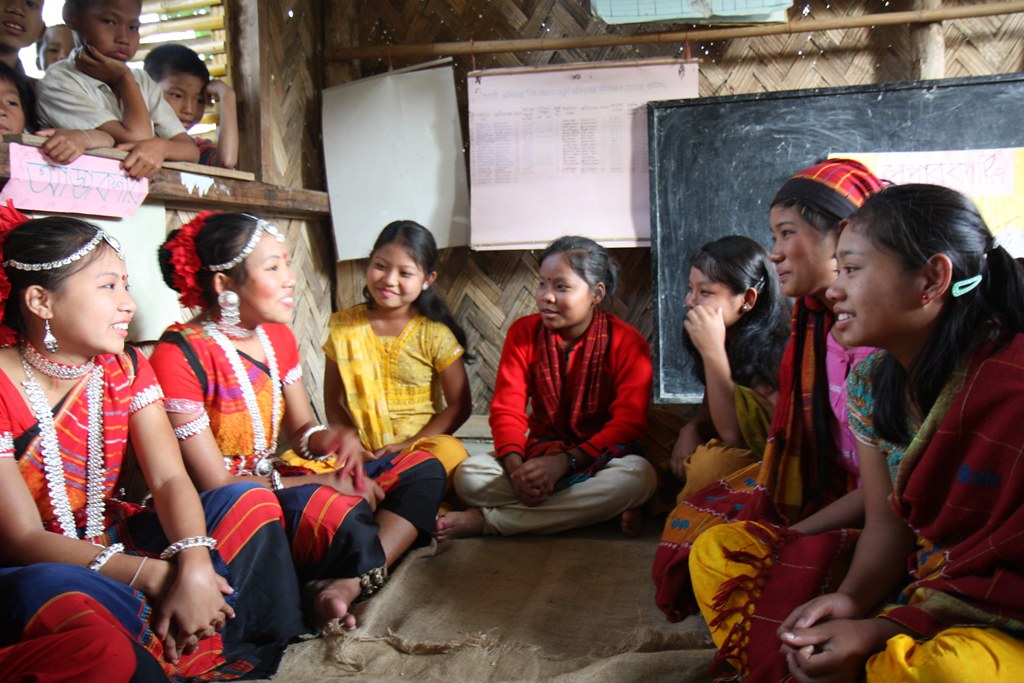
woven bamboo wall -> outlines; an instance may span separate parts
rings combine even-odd
[[[493,68],[686,55],[701,58],[700,96],[711,96],[821,87],[832,87],[911,79],[914,74],[908,26],[741,39],[726,42],[591,49],[455,58],[456,80],[465,125],[465,73],[473,68]],[[408,65],[400,60],[366,60],[359,64],[331,61],[331,47],[348,45],[414,44],[456,41],[578,36],[681,29],[687,26],[656,24],[621,28],[609,27],[590,15],[588,0],[363,0],[328,12],[326,34],[332,38],[325,46],[327,86]],[[515,318],[534,310],[531,291],[536,281],[537,263],[533,253],[518,251],[480,253],[456,248],[446,253],[439,269],[439,284],[466,329],[479,362],[470,368],[475,413],[487,412],[504,333]],[[1024,14],[945,22],[947,77],[1013,72],[1024,68],[1024,55],[1019,47],[1024,36]],[[650,337],[652,330],[650,260],[648,249],[624,249],[615,251],[625,273],[613,310]],[[811,19],[909,10],[908,0],[813,1],[796,5],[791,16]],[[337,306],[348,306],[360,299],[365,261],[337,264]],[[944,5],[971,4],[953,1]]]
[[[261,34],[270,37],[259,44],[261,65],[269,72],[270,91],[261,92],[261,99],[270,109],[263,123],[269,127],[269,135],[264,137],[264,181],[287,187],[321,190],[325,187],[321,147],[320,99],[324,70],[322,58],[324,4],[315,0],[259,0],[260,21],[267,24]],[[331,311],[334,275],[334,250],[329,226],[326,222],[282,219],[271,214],[265,217],[275,221],[285,233],[298,281],[293,329],[298,340],[304,373],[304,382],[318,417],[323,417],[322,388],[324,357],[320,348]],[[168,227],[174,227],[190,217],[168,213]],[[242,135],[257,135],[259,131],[246,131],[246,121],[241,121]],[[250,0],[231,0],[229,11],[237,3]]]

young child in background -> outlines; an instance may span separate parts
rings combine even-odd
[[[365,302],[335,314],[330,320],[328,338],[323,347],[326,355],[324,395],[328,420],[356,426],[364,447],[378,458],[410,450],[426,450],[443,462],[448,477],[468,455],[460,441],[450,435],[464,423],[473,409],[465,363],[466,336],[435,289],[437,249],[433,236],[426,228],[412,221],[394,221],[385,227],[375,242],[366,273]],[[446,406],[440,410],[436,401],[443,395]]]
[[[644,457],[640,441],[646,430],[652,371],[647,341],[635,328],[603,310],[602,303],[614,295],[619,267],[603,247],[585,237],[567,236],[554,241],[541,254],[538,286],[535,295],[538,312],[519,319],[509,329],[500,360],[490,418],[496,453],[470,456],[455,473],[455,491],[471,508],[439,515],[435,533],[438,541],[482,534],[554,533],[620,517],[623,532],[632,537],[641,533],[643,521],[638,508],[650,498],[656,486],[656,473]]]
[[[24,105],[33,101],[24,77],[19,76],[16,71],[4,63],[0,61],[0,135],[11,133],[24,133],[28,124],[28,115],[32,112]]]
[[[24,70],[19,59],[20,50],[32,44],[41,38],[45,30],[45,25],[42,15],[42,2],[29,3],[22,0],[0,0],[0,61],[16,71],[20,76],[24,76]]]
[[[154,176],[165,160],[198,162],[199,152],[158,87],[143,71],[130,69],[127,64],[139,48],[141,0],[67,0],[63,12],[65,23],[75,32],[79,45],[68,59],[51,66],[37,88],[40,123],[44,126],[63,129],[53,131],[43,150],[60,163],[70,163],[87,149],[115,146],[130,152],[121,164],[128,175],[135,178]]]
[[[54,63],[66,59],[75,47],[73,32],[65,25],[61,24],[47,27],[42,37],[36,44],[37,55],[36,62],[38,68],[44,72]]]
[[[200,151],[200,164],[227,168],[236,168],[238,155],[238,127],[235,91],[225,81],[211,80],[208,68],[197,53],[181,44],[164,44],[149,52],[144,61],[144,70],[162,90],[165,98],[186,130],[201,122],[208,102],[212,99],[218,103],[219,120],[216,145],[212,140],[204,138],[193,138]]]
[[[692,256],[688,290],[685,301],[688,311],[684,323],[683,345],[692,359],[694,375],[705,385],[704,401],[694,416],[681,430],[670,461],[672,472],[686,483],[679,495],[681,500],[712,482],[759,460],[763,454],[778,389],[778,371],[789,335],[791,307],[781,290],[777,276],[766,251],[755,240],[734,234],[701,246]]]

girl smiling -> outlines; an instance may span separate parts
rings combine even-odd
[[[652,367],[646,340],[634,329],[600,307],[614,294],[619,267],[602,247],[585,237],[558,238],[540,256],[540,278],[535,295],[538,313],[517,320],[509,330],[499,366],[490,419],[496,454],[469,457],[455,473],[455,488],[461,499],[471,506],[465,511],[448,512],[438,518],[435,536],[440,540],[483,534],[553,533],[622,516],[623,532],[637,535],[643,522],[637,509],[653,494],[656,481],[654,470],[641,454],[640,440],[646,429]]]

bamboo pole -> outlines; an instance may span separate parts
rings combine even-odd
[[[221,4],[220,0],[144,0],[142,8],[142,14],[151,13],[165,14],[177,12],[188,11],[215,6]]]
[[[910,27],[910,42],[914,49],[914,67],[913,78],[917,80],[940,79],[945,77],[945,40],[941,25],[936,23],[929,24],[915,24]],[[915,8],[923,10],[935,9],[941,6],[941,0],[915,0]]]
[[[789,21],[779,24],[669,32],[557,38],[474,41],[405,45],[381,45],[333,48],[329,62],[341,62],[371,58],[401,58],[417,56],[446,56],[543,51],[666,43],[684,44],[688,41],[708,41],[867,27],[912,24],[926,24],[944,21],[1024,12],[1024,0],[1012,0],[975,5],[929,10],[918,10],[816,20]]]
[[[191,30],[195,31],[214,30],[222,30],[224,26],[224,17],[220,15],[200,15],[198,16],[162,21],[157,23],[145,24],[140,27],[140,36],[146,37],[151,35]]]

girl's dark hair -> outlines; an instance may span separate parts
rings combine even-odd
[[[959,296],[950,296],[931,335],[907,369],[888,354],[878,365],[873,376],[874,424],[879,436],[905,445],[913,436],[908,427],[908,406],[915,405],[923,416],[930,411],[950,375],[967,351],[989,342],[1003,343],[1010,335],[1024,331],[1024,279],[1015,261],[1006,250],[998,246],[974,204],[958,192],[936,185],[910,184],[887,187],[872,197],[851,217],[849,228],[865,235],[876,245],[897,255],[908,270],[922,268],[933,255],[944,254],[953,264],[952,284],[981,274],[979,286]]]
[[[213,286],[214,273],[205,267],[211,264],[217,264],[229,262],[242,251],[251,237],[259,217],[244,213],[218,213],[209,216],[195,237],[195,245],[197,254],[202,267],[196,275],[202,294],[205,309],[211,309],[216,306],[217,294]],[[173,279],[174,268],[171,262],[171,254],[167,247],[168,243],[180,232],[176,229],[170,232],[158,251],[158,258],[162,276],[165,283],[177,292]],[[244,258],[240,263],[228,270],[222,272],[240,285],[244,284],[248,276]]]
[[[573,271],[586,282],[592,291],[602,282],[605,288],[605,296],[602,302],[602,306],[608,306],[614,294],[621,269],[617,262],[603,246],[588,238],[580,236],[563,236],[548,245],[540,255],[538,263],[542,263],[550,256],[559,254],[563,255]]]
[[[3,260],[15,260],[24,263],[50,263],[70,256],[95,237],[99,229],[95,225],[79,219],[63,216],[52,216],[27,221],[17,226],[8,234],[3,243]],[[10,285],[10,292],[5,303],[4,323],[19,333],[26,333],[21,307],[24,291],[34,284],[52,292],[58,292],[68,278],[100,255],[103,249],[110,248],[105,242],[98,245],[83,257],[63,267],[37,271],[23,270],[10,266],[3,267]]]
[[[166,78],[182,74],[196,76],[205,86],[210,80],[210,74],[207,66],[195,51],[183,45],[172,43],[167,43],[159,46],[150,51],[144,59],[143,67],[146,72],[154,81],[159,82]]]
[[[789,198],[778,201],[772,204],[772,207],[778,206],[785,208],[795,208],[807,222],[819,232],[823,234],[828,234],[837,230],[843,219],[829,212],[810,205],[797,199]]]
[[[791,306],[788,299],[783,295],[777,276],[764,248],[754,240],[744,236],[732,235],[703,245],[691,256],[690,266],[700,270],[712,281],[727,286],[734,295],[741,295],[751,288],[758,290],[756,304],[735,323],[734,332],[726,343],[726,350],[734,382],[747,387],[756,381],[777,389],[779,365],[789,337]],[[693,362],[693,373],[702,384],[706,383],[703,359],[684,329],[683,343]]]
[[[436,271],[438,252],[435,240],[429,230],[414,221],[408,220],[398,220],[385,226],[374,243],[370,257],[380,249],[393,243],[401,246],[427,276]],[[448,327],[464,350],[463,359],[466,364],[474,362],[475,356],[469,352],[467,335],[462,327],[458,324],[445,301],[437,293],[433,286],[422,292],[412,304],[417,311],[429,319],[442,323]],[[375,304],[368,288],[364,286],[362,295],[371,309]]]

